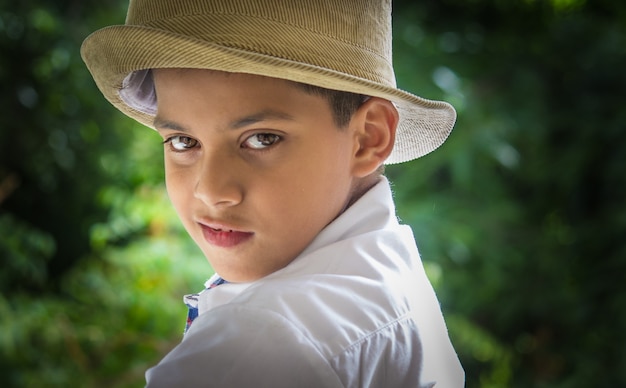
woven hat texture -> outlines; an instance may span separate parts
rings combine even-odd
[[[427,100],[397,88],[392,63],[391,0],[131,0],[125,25],[108,26],[86,37],[81,49],[81,54],[97,85],[107,99],[121,112],[152,128],[157,106],[150,69],[161,68],[194,68],[253,74],[284,79],[336,90],[340,90],[388,99],[397,106],[400,117],[395,146],[386,164],[403,162],[423,156],[440,146],[452,130],[456,117],[454,109],[446,102]]]

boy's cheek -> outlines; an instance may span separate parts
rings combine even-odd
[[[181,218],[184,211],[184,204],[189,202],[193,196],[193,190],[187,187],[191,181],[183,179],[183,174],[176,174],[166,173],[165,182],[167,191],[170,201]]]

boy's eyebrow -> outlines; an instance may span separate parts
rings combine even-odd
[[[270,109],[242,117],[232,121],[228,126],[228,129],[238,129],[264,121],[273,120],[279,120],[294,121],[295,119],[293,116],[287,113]],[[154,128],[158,130],[163,130],[167,129],[176,131],[187,132],[186,128],[174,122],[162,118],[158,116],[155,116],[153,124]]]
[[[167,129],[176,131],[187,132],[187,130],[183,127],[174,122],[167,120],[163,119],[159,116],[155,116],[153,123],[153,127],[158,131],[164,130]]]
[[[260,122],[264,121],[273,120],[281,120],[294,121],[295,119],[294,117],[284,112],[269,109],[263,111],[240,118],[231,122],[228,127],[232,129],[237,129]]]

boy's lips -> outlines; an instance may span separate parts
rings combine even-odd
[[[200,228],[201,227],[204,239],[210,244],[218,247],[227,248],[236,246],[250,239],[255,234],[252,232],[242,231],[228,226],[216,224],[207,224],[199,221]]]

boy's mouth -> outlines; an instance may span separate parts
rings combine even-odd
[[[204,239],[211,245],[223,248],[231,248],[243,243],[251,238],[255,233],[235,230],[234,229],[211,226],[200,224]]]

